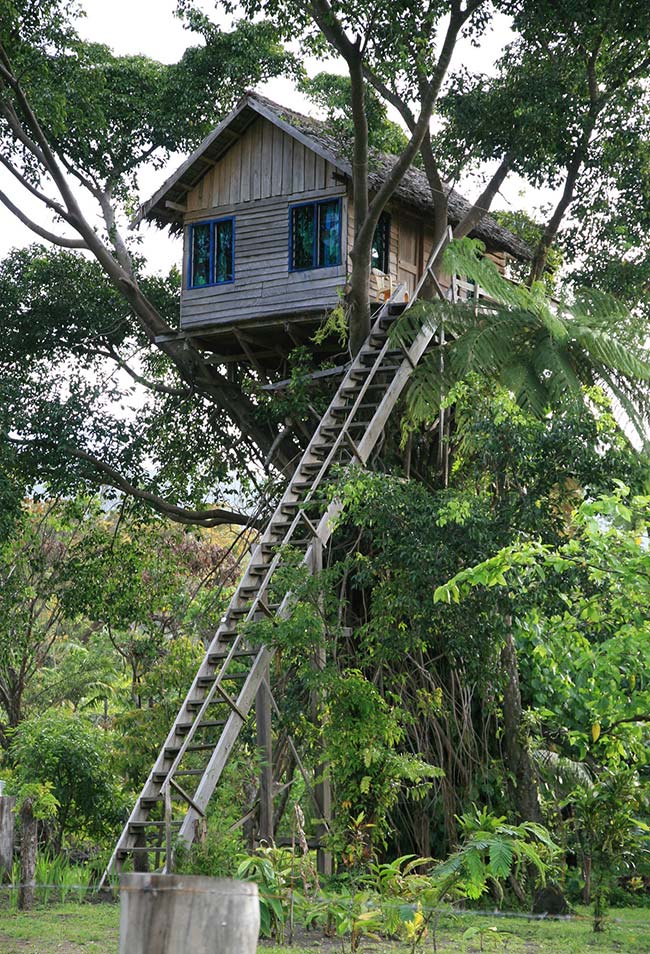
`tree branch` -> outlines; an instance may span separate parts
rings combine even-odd
[[[642,713],[628,717],[625,717],[617,720],[601,731],[600,735],[602,736],[610,733],[617,727],[624,724],[640,723],[650,723],[650,714]]]
[[[37,189],[0,153],[0,162],[17,180],[29,193],[39,200],[49,208],[57,215],[65,219],[66,217],[66,212],[64,208],[54,200],[42,193]]]
[[[51,232],[34,222],[12,202],[4,192],[0,191],[0,202],[6,206],[26,227],[47,241],[64,248],[77,249],[88,249],[86,242],[82,239],[72,239],[57,235]]]
[[[12,443],[24,446],[38,446],[56,448],[84,463],[88,464],[105,478],[105,483],[136,499],[141,500],[151,505],[155,510],[176,522],[186,525],[199,525],[207,528],[222,525],[255,526],[255,522],[248,515],[218,507],[204,510],[193,510],[176,505],[158,495],[139,487],[124,477],[113,467],[91,454],[73,445],[61,444],[48,440],[23,440],[9,437]]]
[[[469,234],[489,211],[491,204],[512,167],[513,159],[512,154],[506,154],[502,159],[499,166],[483,191],[471,208],[454,230],[454,239],[462,238]]]
[[[151,381],[138,373],[112,348],[108,348],[108,350],[94,349],[93,353],[112,360],[136,382],[151,391],[176,397],[187,398],[193,393],[191,387],[186,389],[170,386],[160,383]]]

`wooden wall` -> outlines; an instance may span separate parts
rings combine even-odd
[[[353,205],[334,166],[260,116],[244,133],[238,141],[206,174],[188,195],[186,223],[233,215],[235,220],[235,283],[187,290],[187,246],[184,250],[181,324],[184,329],[209,324],[228,324],[243,320],[303,311],[327,311],[337,304],[351,267],[347,256],[354,239]],[[288,206],[296,201],[342,196],[342,262],[341,266],[290,273],[288,266],[289,242]],[[434,234],[416,214],[390,204],[391,225],[389,277],[373,270],[370,280],[371,300],[376,301],[402,281],[412,293],[430,253]],[[504,253],[487,253],[503,272],[505,264]]]
[[[241,138],[206,174],[197,186],[189,192],[187,200],[188,213],[200,212],[214,208],[276,196],[323,190],[338,186],[334,166],[266,120],[261,117],[246,129]]]
[[[235,218],[235,283],[187,290],[187,244],[184,250],[181,326],[187,328],[209,323],[216,324],[287,313],[292,311],[330,309],[339,301],[338,289],[344,285],[347,277],[347,246],[345,226],[347,207],[345,186],[334,177],[335,169],[331,164],[284,133],[262,117],[244,132],[240,140],[214,166],[188,195],[186,223],[230,215]],[[290,203],[337,196],[343,196],[342,265],[291,273],[288,268],[289,238],[288,208]]]

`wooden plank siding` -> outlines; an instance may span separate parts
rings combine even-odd
[[[187,290],[188,249],[185,245],[182,270],[181,327],[186,328],[309,311],[328,310],[336,305],[350,271],[349,251],[354,243],[354,206],[335,167],[326,159],[261,116],[233,141],[233,145],[211,168],[206,163],[206,173],[187,196],[185,224],[233,215],[235,222],[234,283]],[[342,265],[296,272],[289,272],[289,204],[337,196],[342,198]],[[432,249],[433,235],[425,216],[394,202],[387,206],[391,221],[388,276],[374,269],[370,277],[370,301],[378,301],[403,280],[412,292]],[[506,255],[498,253],[487,253],[502,272],[506,266]]]
[[[186,328],[289,313],[293,311],[333,308],[339,300],[338,289],[344,285],[347,277],[347,239],[345,225],[347,213],[346,188],[335,176],[335,167],[260,116],[243,134],[188,195],[186,223],[228,216],[235,218],[235,283],[187,290],[188,247],[184,248],[181,326]],[[291,203],[330,197],[342,196],[342,265],[289,273],[289,232],[288,209]]]

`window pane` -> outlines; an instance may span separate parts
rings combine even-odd
[[[191,272],[191,286],[202,286],[210,283],[210,223],[199,224],[192,227]]]
[[[310,268],[314,267],[314,243],[315,209],[314,205],[297,206],[292,209],[292,268],[297,269]]]
[[[233,240],[233,222],[229,220],[215,223],[215,283],[233,281],[234,269]]]
[[[319,204],[319,243],[318,266],[338,265],[340,260],[340,204],[338,200]]]
[[[386,213],[382,212],[374,233],[371,255],[371,267],[380,270],[385,273],[389,272],[390,217],[387,213]]]

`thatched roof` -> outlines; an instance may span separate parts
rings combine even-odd
[[[135,219],[136,224],[143,219],[153,220],[161,226],[170,225],[174,231],[182,228],[182,206],[187,194],[215,163],[259,116],[264,117],[328,160],[344,174],[350,176],[349,144],[341,141],[341,137],[329,131],[326,123],[275,103],[257,93],[248,92],[229,115],[208,136],[195,151],[166,181],[153,197],[142,205]],[[413,211],[429,215],[433,209],[432,195],[426,175],[421,169],[411,167],[403,177],[391,200],[409,206]],[[508,230],[500,226],[490,215],[486,215],[470,234],[485,242],[489,249],[505,251],[518,258],[528,260],[533,258],[529,247]],[[395,157],[388,154],[371,151],[369,183],[371,189],[379,187],[395,161]],[[449,219],[452,225],[457,224],[471,207],[470,203],[454,189],[447,187]]]

